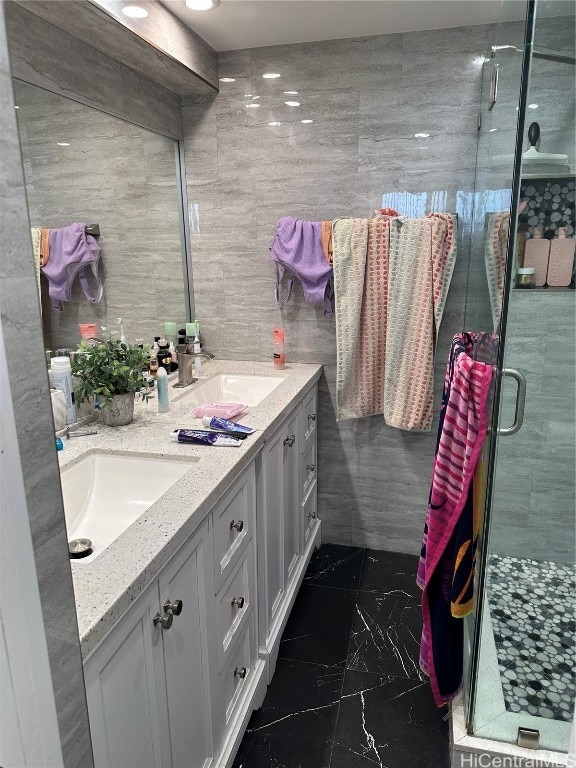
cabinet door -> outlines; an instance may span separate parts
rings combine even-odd
[[[161,743],[161,733],[165,731],[165,687],[155,674],[155,668],[162,667],[162,637],[151,621],[158,609],[158,584],[154,582],[120,621],[112,632],[85,663],[85,680],[95,764],[96,768],[165,768],[171,764],[165,758],[166,742]]]
[[[162,630],[164,646],[164,663],[169,729],[173,768],[205,768],[210,765],[213,756],[208,643],[207,633],[206,586],[205,582],[208,541],[208,527],[206,523],[169,563],[159,577],[161,612],[177,614],[178,605],[171,609],[168,604],[182,601],[181,613],[174,616],[171,628]]]
[[[298,563],[300,552],[300,503],[299,480],[299,422],[298,413],[286,422],[285,436],[282,442],[283,452],[283,470],[282,474],[283,496],[284,540],[284,584],[288,584]]]

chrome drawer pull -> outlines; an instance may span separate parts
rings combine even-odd
[[[169,613],[162,614],[158,613],[153,617],[153,622],[154,626],[160,625],[163,630],[169,630],[172,625],[173,621],[173,615]]]
[[[172,602],[168,599],[163,606],[164,610],[168,613],[170,613],[174,616],[178,616],[182,613],[183,603],[181,600],[176,600]]]
[[[295,435],[292,435],[285,438],[284,443],[283,441],[284,446],[291,447],[294,445],[295,441]]]
[[[240,609],[244,607],[245,601],[244,597],[233,597],[231,601],[231,605]]]
[[[231,530],[235,529],[237,532],[241,532],[243,530],[244,524],[242,520],[236,521],[232,520],[230,524],[230,530]]]
[[[307,465],[307,471],[311,473],[313,473],[315,469],[315,465],[314,464],[311,464]]]
[[[308,415],[308,420],[314,422],[316,419],[316,414],[314,413]]]
[[[234,676],[243,679],[246,677],[248,671],[246,667],[243,667],[239,668],[237,666],[234,670]]]

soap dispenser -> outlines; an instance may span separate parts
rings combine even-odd
[[[545,285],[548,268],[548,264],[550,247],[550,241],[542,237],[542,227],[534,227],[532,238],[526,242],[524,260],[524,267],[535,267],[535,275],[534,286],[540,287]]]
[[[552,240],[550,246],[550,253],[547,277],[548,286],[565,287],[569,286],[572,278],[576,241],[567,237],[567,232],[566,228],[559,228],[557,237]]]

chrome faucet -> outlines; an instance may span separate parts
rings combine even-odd
[[[194,383],[199,380],[194,375],[194,364],[195,358],[200,357],[206,358],[207,360],[213,359],[213,356],[205,352],[197,353],[185,351],[187,352],[177,352],[178,362],[178,382],[173,386],[176,388],[184,388]]]

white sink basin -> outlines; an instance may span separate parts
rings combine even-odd
[[[74,465],[62,471],[61,478],[68,540],[86,538],[91,540],[93,553],[78,562],[89,562],[93,560],[134,522],[176,482],[194,466],[192,458],[185,461],[173,461],[142,457],[118,455],[105,455],[93,453]]]
[[[192,385],[189,392],[185,394],[185,399],[195,404],[200,404],[208,402],[233,402],[242,403],[250,407],[255,407],[280,385],[285,379],[284,377],[260,375],[241,375],[219,374],[203,382]]]

